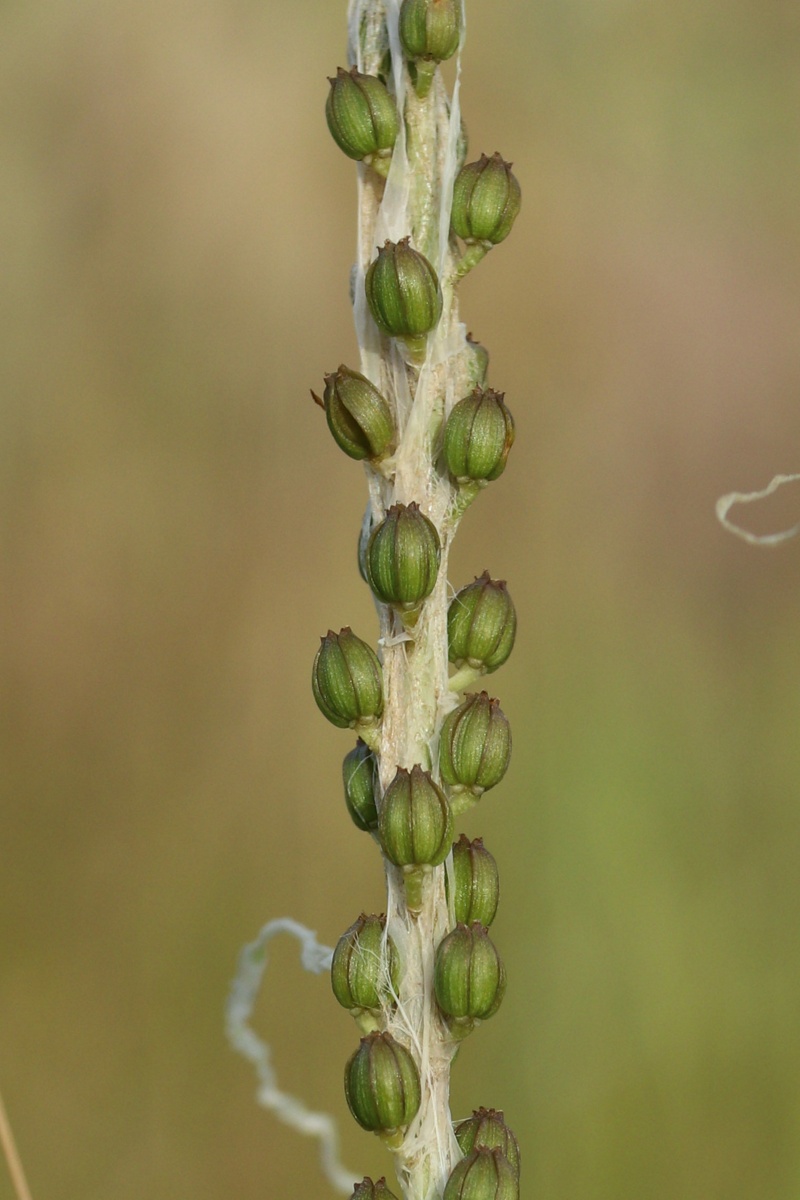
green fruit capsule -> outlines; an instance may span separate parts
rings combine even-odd
[[[329,129],[338,146],[351,159],[368,161],[389,157],[399,132],[399,118],[395,102],[385,86],[377,77],[361,73],[354,67],[349,71],[338,68],[336,78],[329,78],[330,90],[326,104],[326,116]]]
[[[349,1200],[397,1200],[397,1197],[387,1188],[385,1177],[380,1178],[375,1184],[369,1177],[365,1177],[360,1184],[357,1184]]]
[[[489,246],[496,245],[507,237],[519,212],[521,204],[521,189],[509,163],[505,162],[500,154],[496,152],[490,158],[483,154],[477,162],[465,164],[455,179],[451,220],[453,231],[467,243],[482,243]]]
[[[393,419],[389,403],[366,377],[342,365],[335,373],[326,375],[322,400],[312,392],[313,399],[325,410],[328,424],[335,441],[348,456],[356,460],[378,461],[387,455],[393,447],[395,435]]]
[[[383,711],[383,687],[381,666],[373,650],[353,633],[348,626],[336,634],[329,630],[321,642],[312,670],[312,686],[315,699],[320,709],[330,722],[341,728],[355,727],[363,730],[376,724]]]
[[[362,1039],[358,1049],[352,1056],[345,1067],[345,1094],[351,1113],[360,1126],[369,1131],[390,1133],[407,1127],[419,1110],[421,1095],[419,1071],[410,1053],[388,1033],[375,1032]]]
[[[452,833],[452,816],[448,800],[442,791],[419,765],[415,765],[410,772],[400,767],[384,794],[379,815],[379,837],[385,855],[394,865],[402,867],[435,866],[444,862],[451,847]]]
[[[353,822],[360,830],[370,832],[377,830],[378,818],[375,795],[377,780],[376,761],[374,755],[360,738],[355,747],[348,753],[343,762],[342,771],[346,806]]]
[[[437,1002],[443,1014],[456,1020],[484,1020],[495,1014],[500,1006],[506,989],[506,972],[501,959],[485,928],[477,922],[469,926],[460,924],[443,939],[435,953],[434,984]]]
[[[496,480],[504,471],[515,436],[514,420],[504,401],[504,394],[477,386],[471,394],[457,403],[452,410],[445,425],[443,439],[443,458],[448,471],[460,483],[474,482],[484,484]]]
[[[485,384],[489,366],[489,354],[485,347],[473,338],[471,333],[467,334],[467,347],[470,353],[471,360],[469,370],[468,377],[476,386]]]
[[[519,1200],[519,1182],[516,1172],[500,1150],[483,1147],[477,1147],[456,1165],[445,1186],[442,1200]]]
[[[334,994],[339,1003],[355,1015],[365,1012],[379,1014],[385,1004],[392,1004],[392,992],[396,993],[399,977],[399,960],[393,942],[385,938],[386,916],[361,914],[357,921],[341,936],[334,950],[331,968],[331,981]]]
[[[427,259],[409,245],[411,240],[407,237],[396,243],[387,241],[367,271],[365,283],[367,301],[376,324],[386,334],[394,337],[418,339],[428,334],[437,324],[442,310],[442,297],[436,272]]]
[[[477,694],[469,694],[461,705],[448,715],[441,730],[439,767],[442,781],[455,791],[471,792],[476,797],[501,782],[509,765],[511,753],[511,733],[509,724],[496,699],[491,699],[485,691]]]
[[[435,526],[419,509],[417,503],[406,506],[401,504],[393,505],[382,522],[373,529],[366,551],[365,564],[369,584],[379,600],[405,611],[414,610],[432,592],[438,575],[441,553],[440,539]]]
[[[476,921],[488,929],[496,915],[499,899],[499,873],[496,861],[493,856],[485,847],[481,838],[470,841],[463,833],[452,848],[454,884],[453,895],[455,920],[468,926]]]
[[[496,671],[510,656],[515,641],[517,625],[516,611],[505,582],[492,580],[487,571],[460,590],[451,602],[448,611],[448,650],[450,662],[459,667],[467,665],[487,674]]]
[[[453,56],[458,48],[461,30],[461,0],[403,0],[400,10],[399,21],[400,40],[405,54],[411,60],[426,59],[437,63],[448,59]]]
[[[473,1111],[472,1116],[456,1124],[454,1128],[455,1137],[463,1154],[467,1155],[475,1148],[499,1149],[514,1169],[518,1178],[520,1173],[520,1154],[518,1142],[513,1132],[507,1125],[502,1111],[482,1107]]]

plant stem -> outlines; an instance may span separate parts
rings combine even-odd
[[[350,0],[351,62],[371,74],[385,68],[387,48],[391,51],[393,87],[398,108],[405,117],[383,188],[366,168],[359,167],[359,228],[354,307],[362,370],[394,406],[399,438],[392,476],[367,466],[370,497],[365,529],[382,520],[391,504],[416,502],[437,528],[443,548],[437,586],[424,604],[409,640],[394,610],[379,603],[385,698],[378,757],[381,792],[391,783],[398,767],[420,766],[438,776],[438,731],[457,698],[448,686],[447,619],[447,568],[449,548],[460,514],[449,477],[434,470],[438,436],[445,415],[475,382],[475,354],[459,321],[455,290],[456,258],[450,238],[449,199],[456,170],[460,130],[457,93],[450,100],[438,71],[424,99],[413,91],[399,47],[397,27],[399,0]],[[414,880],[410,911],[402,872],[387,862],[387,936],[393,940],[405,965],[396,1010],[386,1010],[386,1028],[413,1052],[420,1069],[423,1096],[420,1110],[395,1154],[397,1174],[407,1200],[430,1200],[441,1195],[450,1171],[461,1156],[453,1134],[449,1102],[450,1063],[458,1047],[437,1010],[433,990],[434,949],[454,923],[445,894],[445,866],[435,868]],[[366,313],[363,279],[377,245],[407,236],[437,269],[443,292],[443,314],[435,332],[428,337],[424,362],[408,361],[401,343],[382,337]]]

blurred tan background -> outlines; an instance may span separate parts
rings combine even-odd
[[[222,1009],[239,948],[268,918],[292,913],[331,943],[361,910],[381,909],[381,872],[372,844],[349,823],[340,792],[340,761],[352,742],[316,713],[308,680],[319,634],[345,624],[374,637],[372,603],[355,570],[355,539],[365,497],[361,470],[337,451],[307,391],[355,351],[346,285],[354,240],[354,180],[324,127],[325,77],[344,61],[345,0],[5,0],[0,13],[0,332],[2,489],[2,807],[0,811],[0,1081],[37,1200],[210,1200],[332,1195],[310,1146],[255,1106],[252,1071],[224,1042]],[[496,930],[511,982],[502,1012],[463,1047],[454,1076],[453,1112],[503,1106],[524,1147],[524,1196],[544,1200],[792,1200],[800,1194],[800,805],[798,782],[800,540],[770,553],[726,535],[713,517],[716,497],[800,468],[800,123],[800,10],[794,0],[470,0],[463,97],[473,156],[498,149],[515,163],[525,198],[515,233],[463,285],[463,317],[492,353],[491,384],[506,391],[519,432],[508,470],[464,520],[450,577],[458,587],[485,568],[508,581],[522,620],[516,654],[491,683],[513,723],[517,751],[507,780],[464,825],[500,859],[504,893]],[[340,1076],[357,1034],[322,979],[301,975],[293,945],[277,946],[259,1014],[286,1086],[339,1116],[353,1174],[387,1172],[389,1158],[347,1118]],[[736,512],[761,531],[798,520],[800,491],[788,488],[758,510]]]

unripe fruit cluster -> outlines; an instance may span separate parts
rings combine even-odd
[[[455,594],[447,611],[447,648],[454,704],[441,703],[426,762],[398,762],[390,735],[393,698],[376,651],[347,627],[322,637],[311,675],[316,704],[334,726],[353,730],[358,740],[343,760],[342,779],[347,812],[358,829],[374,837],[395,886],[403,885],[407,911],[397,926],[382,915],[361,914],[339,940],[332,956],[331,983],[336,1000],[355,1017],[363,1036],[345,1068],[345,1095],[355,1121],[397,1147],[420,1110],[422,1091],[418,1043],[408,1033],[407,1005],[413,993],[403,958],[416,944],[407,931],[435,928],[421,919],[430,896],[447,897],[448,920],[429,947],[437,1012],[430,1034],[454,1054],[456,1043],[500,1008],[506,986],[506,970],[489,933],[499,902],[498,865],[481,838],[454,837],[454,819],[500,783],[510,766],[511,728],[497,701],[484,690],[463,694],[475,681],[498,670],[512,653],[518,620],[506,584],[485,572]],[[389,368],[368,376],[345,365],[325,376],[320,404],[334,440],[349,458],[363,462],[372,485],[373,516],[359,543],[359,566],[382,615],[382,625],[409,643],[408,655],[428,613],[444,624],[445,586],[443,557],[458,518],[477,493],[504,473],[516,430],[503,393],[486,386],[487,355],[482,346],[468,341],[467,395],[454,395],[430,432],[430,477],[452,504],[445,519],[426,494],[392,503],[406,413],[399,412]],[[422,363],[443,319],[453,320],[452,290],[460,277],[509,234],[520,208],[520,188],[509,166],[498,153],[466,164],[463,149],[453,187],[449,250],[442,276],[408,236],[383,243],[364,273],[362,296],[373,322],[374,343],[395,366],[402,354],[413,400]],[[347,156],[361,164],[360,177],[378,198],[392,166],[394,150],[410,108],[398,113],[394,80],[350,68],[331,78],[325,114],[332,137]],[[445,1200],[519,1200],[519,1148],[500,1111],[480,1108],[453,1128],[462,1157],[436,1191]],[[439,64],[455,55],[462,38],[462,0],[401,0],[397,30],[415,106],[435,103]],[[384,1181],[355,1183],[351,1200],[397,1200]],[[411,137],[403,153],[414,153]]]

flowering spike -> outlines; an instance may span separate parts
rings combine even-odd
[[[358,567],[375,600],[380,631],[378,654],[346,628],[323,638],[311,672],[315,701],[334,726],[355,730],[341,769],[346,805],[352,821],[380,845],[388,888],[387,917],[361,915],[339,940],[331,956],[331,986],[337,999],[355,1018],[363,1039],[345,1067],[345,1097],[356,1122],[379,1135],[396,1156],[397,1174],[406,1200],[518,1200],[518,1152],[512,1135],[481,1116],[454,1135],[449,1108],[450,1068],[457,1042],[499,1008],[506,972],[488,933],[500,899],[497,864],[480,839],[453,841],[453,819],[503,778],[511,751],[510,729],[497,701],[465,690],[506,661],[514,643],[516,615],[505,585],[485,573],[448,602],[447,556],[462,515],[487,484],[504,473],[515,429],[503,395],[488,386],[488,351],[467,333],[459,309],[458,282],[490,248],[508,236],[520,205],[520,186],[499,153],[470,163],[457,83],[438,65],[458,53],[463,36],[465,0],[350,0],[348,49],[350,67],[331,78],[325,111],[331,134],[346,155],[358,162],[358,238],[349,291],[355,319],[359,371],[343,365],[325,377],[323,396],[314,396],[340,449],[364,463],[369,496],[358,542]],[[383,1179],[356,1182],[339,1168],[330,1152],[325,1159],[331,1181],[353,1200],[397,1200]],[[287,1103],[285,1119],[303,1124],[303,1109]]]

